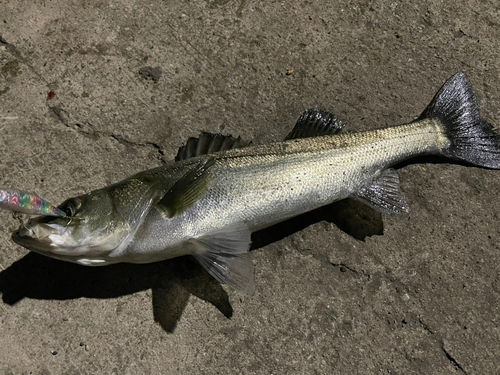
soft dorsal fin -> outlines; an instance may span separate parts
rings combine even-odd
[[[203,132],[198,138],[194,137],[190,137],[184,146],[180,147],[175,158],[176,162],[202,155],[212,154],[216,152],[245,147],[251,145],[252,142],[246,142],[240,137],[236,138],[230,135],[226,135]],[[293,129],[287,136],[285,140],[337,134],[343,127],[342,122],[338,119],[336,115],[323,111],[315,109],[309,109],[303,113],[297,121]]]
[[[291,132],[286,136],[285,140],[320,136],[337,134],[343,127],[342,122],[333,114],[316,109],[309,109],[300,116]]]
[[[193,255],[198,262],[216,279],[221,283],[229,285],[230,287],[247,295],[253,295],[255,291],[254,270],[254,265],[248,252],[251,241],[251,233],[247,225],[243,223],[234,223],[217,230],[207,233],[202,236],[190,239],[189,242],[194,246]]]
[[[382,171],[380,175],[359,191],[350,197],[360,201],[383,213],[392,214],[404,212],[409,212],[409,207],[399,189],[399,178],[395,169],[389,169]]]
[[[206,159],[198,161],[195,165],[178,180],[157,204],[157,208],[161,211],[163,215],[170,218],[179,214],[196,202],[206,192],[209,179],[209,175],[208,171],[215,162],[214,157],[207,157]]]
[[[235,138],[230,135],[215,134],[206,132],[202,132],[198,138],[193,137],[189,138],[185,145],[181,146],[175,159],[175,161],[181,161],[193,157],[202,155],[211,154],[216,152],[239,148],[248,146],[251,142],[246,142],[241,139],[241,137]]]

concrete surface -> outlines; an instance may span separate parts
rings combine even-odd
[[[411,213],[385,217],[347,201],[332,205],[253,236],[257,291],[253,297],[243,297],[216,284],[197,264],[183,258],[144,266],[122,265],[91,269],[30,254],[9,239],[16,223],[7,212],[0,212],[0,373],[5,374],[287,374],[500,374],[500,198],[500,172],[428,160],[418,164],[405,164],[399,171]],[[500,5],[497,0],[437,1],[324,1],[191,0],[176,1],[92,0],[0,1],[0,185],[24,188],[54,202],[98,188],[172,159],[183,142],[202,131],[230,133],[261,144],[284,138],[302,111],[314,106],[336,113],[351,130],[365,130],[408,122],[418,116],[444,81],[459,70],[470,76],[485,118],[500,125]]]

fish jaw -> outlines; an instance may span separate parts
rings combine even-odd
[[[90,232],[85,232],[80,228],[60,219],[46,222],[47,218],[40,217],[32,220],[29,224],[22,226],[11,235],[14,242],[30,250],[52,258],[88,266],[105,265],[116,263],[117,261],[109,257],[110,253],[121,244],[125,236],[126,230],[116,230],[109,232],[105,230]]]
[[[68,213],[68,217],[56,217],[40,216],[31,220],[12,235],[12,239],[17,243],[28,249],[53,258],[85,265],[104,265],[117,263],[121,260],[111,256],[113,251],[128,243],[152,204],[156,192],[156,180],[152,178],[141,180],[137,178],[131,178],[121,182],[89,193],[84,195],[68,199],[59,206],[61,210]]]
[[[64,228],[64,226],[59,224],[41,223],[34,226],[23,226],[18,230],[12,234],[12,238],[17,244],[34,251],[44,252],[53,251],[55,248],[55,244],[59,244],[63,243],[69,239],[71,239],[71,233],[73,228]],[[76,245],[73,240],[71,242],[72,248]]]

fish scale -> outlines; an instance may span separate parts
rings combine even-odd
[[[234,222],[244,221],[253,232],[300,214],[349,196],[387,167],[413,156],[432,152],[445,146],[447,141],[437,122],[426,120],[420,122],[393,128],[366,132],[360,137],[355,134],[349,134],[292,140],[285,144],[267,145],[229,151],[221,156],[213,168],[211,183],[205,196],[193,206],[190,211],[172,219],[172,226],[177,221],[180,227],[185,226],[184,236],[188,238]],[[136,242],[146,248],[147,238]],[[186,219],[195,222],[194,226],[186,226]],[[191,227],[196,227],[196,231],[192,231]],[[155,248],[163,246],[159,244]]]

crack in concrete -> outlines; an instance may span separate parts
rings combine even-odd
[[[71,128],[82,134],[110,137],[123,144],[137,146],[152,146],[157,152],[157,158],[162,164],[166,164],[164,158],[165,154],[159,145],[153,142],[146,142],[140,143],[131,141],[111,133],[97,131],[90,122],[86,122],[91,131],[87,131],[78,123],[73,126],[68,122],[69,113],[60,107],[48,105],[48,108],[54,113],[61,123],[63,123],[66,127]],[[4,37],[0,35],[0,44],[5,45],[6,50],[28,68],[36,77],[49,86],[48,82],[39,74],[15,46],[7,41]]]
[[[341,272],[344,272],[349,271],[353,273],[357,274],[370,278],[370,275],[367,274],[363,271],[358,271],[344,263],[336,263],[330,262],[330,264],[334,267],[338,268],[339,267]]]
[[[88,126],[86,127],[79,123],[75,123],[74,126],[69,123],[69,113],[63,109],[57,106],[47,106],[54,114],[64,126],[72,129],[81,134],[106,137],[109,137],[124,145],[129,145],[142,147],[146,146],[150,146],[155,149],[157,154],[157,158],[162,164],[166,164],[166,161],[164,159],[165,154],[159,145],[153,142],[148,141],[144,142],[134,142],[127,139],[121,136],[114,134],[110,132],[106,132],[100,131],[95,129],[93,125],[88,121],[84,124]]]
[[[41,76],[22,54],[16,46],[11,43],[10,43],[4,38],[0,35],[0,43],[4,45],[7,52],[9,52],[11,56],[12,56],[18,60],[23,64],[41,81],[45,83],[45,85],[50,86],[43,76]]]
[[[430,328],[426,323],[425,324],[420,316],[418,319],[418,320],[423,329],[433,335],[435,334],[435,331]]]
[[[463,374],[468,375],[468,373],[460,363],[446,350],[444,341],[439,333],[438,333],[423,321],[423,320],[419,315],[418,321],[421,326],[426,332],[430,333],[433,337],[432,341],[439,343],[442,351],[449,362],[455,367],[460,370]],[[370,279],[370,275],[365,273],[364,271],[359,271],[352,267],[351,267],[344,263],[338,263],[330,262],[331,265],[335,267],[339,267],[341,272],[349,271],[356,274],[364,276]],[[385,275],[384,278],[388,281],[393,284],[400,284],[407,290],[406,286],[392,275]],[[398,289],[397,285],[395,289]]]
[[[455,367],[459,369],[464,374],[468,375],[468,374],[459,362],[446,350],[445,346],[445,342],[439,333],[437,333],[432,329],[423,321],[421,317],[418,317],[418,320],[423,329],[428,332],[435,337],[434,341],[439,343],[441,349],[450,363]]]
[[[467,375],[468,374],[465,370],[458,362],[445,348],[444,341],[441,341],[441,348],[444,353],[446,357],[453,365],[454,366],[461,370],[463,373]]]
[[[128,140],[120,136],[110,133],[96,131],[94,128],[94,132],[91,134],[94,134],[102,136],[108,136],[114,139],[120,143],[126,145],[141,146],[151,146],[155,149],[158,154],[157,160],[158,158],[163,164],[167,164],[163,158],[165,154],[159,145],[153,142],[146,141],[141,143]],[[92,129],[93,127],[91,124],[87,122],[87,123]],[[84,133],[83,130],[82,133]]]
[[[67,112],[61,108],[56,106],[48,106],[48,107],[55,115],[59,120],[62,123],[67,127],[71,127],[68,122],[66,118],[67,114]]]

